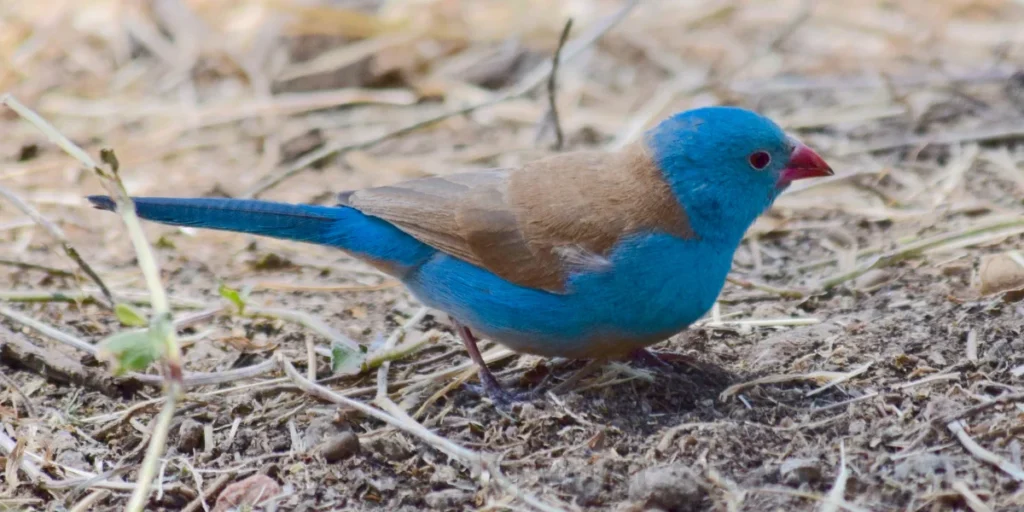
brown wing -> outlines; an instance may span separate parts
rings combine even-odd
[[[536,161],[517,169],[497,169],[413,180],[392,185],[341,194],[342,203],[391,223],[422,242],[521,285],[562,293],[569,273],[581,264],[599,264],[621,237],[642,229],[659,230],[685,238],[693,237],[685,214],[640,143],[617,153],[582,152],[557,155]]]

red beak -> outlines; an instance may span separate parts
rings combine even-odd
[[[807,178],[832,176],[834,172],[821,156],[802,143],[794,140],[794,149],[788,162],[777,181],[777,186],[781,188],[787,186],[793,181]]]

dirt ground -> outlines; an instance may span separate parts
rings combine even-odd
[[[265,481],[237,506],[284,510],[432,510],[1024,511],[1022,448],[1024,427],[1024,184],[1024,5],[1010,0],[933,0],[842,2],[664,0],[643,2],[427,0],[420,2],[165,2],[3,2],[0,11],[0,85],[94,156],[102,147],[116,150],[127,189],[137,195],[220,195],[330,204],[335,192],[423,175],[521,163],[555,151],[545,69],[567,17],[575,20],[557,77],[557,106],[566,149],[618,147],[673,111],[708,104],[739,104],[767,114],[825,156],[837,176],[793,188],[747,235],[716,309],[697,325],[655,348],[687,356],[665,371],[618,363],[585,378],[574,390],[502,409],[474,393],[472,367],[441,313],[426,312],[397,284],[336,250],[240,235],[145,225],[180,326],[186,378],[256,368],[259,373],[211,385],[190,385],[177,408],[147,510],[229,510],[229,495]],[[124,329],[90,280],[47,231],[5,197],[0,207],[0,510],[112,510],[126,507],[163,401],[162,388],[131,377],[117,378],[74,340],[92,344]],[[103,191],[97,179],[9,109],[0,112],[0,186],[51,220],[120,300],[148,301],[136,256],[118,216],[93,211],[82,197]],[[278,357],[308,374],[309,346],[320,347],[313,370],[324,387],[374,405],[378,370],[331,376],[328,336],[351,338],[376,356],[402,333],[385,382],[405,429],[313,396],[273,363]],[[584,364],[512,355],[484,342],[499,378],[516,391],[557,384]],[[217,292],[220,285],[252,291],[242,315]],[[497,103],[404,130],[415,123],[494,99]],[[269,188],[259,185],[290,170],[289,178]]]

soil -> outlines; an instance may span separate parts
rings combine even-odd
[[[787,73],[733,78],[734,89],[681,92],[663,111],[713,100],[758,108],[795,132],[832,162],[838,177],[793,189],[751,231],[735,257],[733,277],[754,287],[728,283],[713,314],[654,349],[683,356],[664,370],[623,363],[603,367],[570,391],[500,408],[451,375],[423,378],[470,362],[443,314],[431,310],[404,337],[428,342],[390,365],[391,398],[429,431],[467,449],[495,456],[515,489],[414,435],[305,393],[278,369],[251,379],[189,389],[176,411],[149,510],[198,510],[228,500],[225,486],[261,476],[229,491],[235,504],[290,510],[531,510],[531,496],[555,510],[848,510],[853,511],[1024,510],[1020,472],[1024,413],[1024,302],[1020,302],[1024,279],[982,294],[985,258],[1019,249],[1024,241],[1024,188],[1019,77],[969,72],[922,83],[923,69],[886,53],[872,62],[895,76],[892,87],[854,88],[841,64],[789,70],[804,81],[792,86]],[[99,511],[124,508],[131,492],[80,479],[87,473],[108,484],[134,484],[159,410],[162,389],[112,375],[102,363],[4,314],[0,325],[0,433],[20,444],[0,450],[0,510],[65,510],[84,503]],[[307,313],[373,351],[421,308],[400,286],[338,250],[233,234],[144,225],[178,318],[226,304],[217,287],[252,288],[249,305]],[[434,99],[418,98],[416,106],[358,107],[292,116],[266,141],[258,117],[183,132],[171,142],[159,132],[160,120],[120,113],[108,120],[73,115],[73,104],[42,109],[75,143],[118,150],[127,187],[136,195],[240,195],[270,170],[259,153],[264,144],[284,144],[286,162],[327,141],[384,133],[417,116],[448,110]],[[266,199],[331,204],[331,193],[431,173],[516,164],[549,152],[550,134],[533,144],[547,101],[542,87],[533,95],[335,157],[267,192]],[[102,192],[97,180],[11,114],[4,119],[0,181],[61,227],[78,251],[116,292],[146,289],[119,217],[89,209],[82,196]],[[92,300],[63,300],[54,290],[94,297],[92,284],[47,234],[6,203],[0,204],[0,272],[7,287],[1,306],[92,344],[125,329],[110,311]],[[583,96],[562,112],[568,150],[607,146],[647,98],[674,78],[636,42],[638,33],[668,7],[645,7],[597,45],[583,64],[563,69],[562,87]],[[307,374],[307,341],[327,348],[327,339],[297,322],[239,315],[227,309],[181,330],[186,372],[225,372],[282,357]],[[521,392],[562,382],[585,363],[512,355],[491,364],[507,388]],[[371,404],[378,372],[332,377],[328,358],[318,357],[315,372],[335,392],[369,389],[353,398]],[[549,52],[528,48],[480,88],[513,83]],[[1021,8],[985,1],[991,8],[970,14],[978,24],[1024,19]],[[741,33],[762,10],[748,5],[706,33]],[[412,87],[406,70],[373,78],[345,75],[363,88]],[[766,51],[767,31],[743,55],[799,57],[802,38]],[[977,53],[950,53],[947,67],[988,70],[973,57],[994,46],[979,42]],[[47,478],[70,486],[46,486],[16,468],[35,453]],[[221,82],[193,71],[205,102],[227,101],[212,90]],[[51,61],[57,87],[82,86],[83,78]],[[687,48],[688,67],[715,61],[699,47]],[[599,99],[624,88],[634,100],[601,107]],[[655,24],[650,37],[674,49],[667,27]],[[1004,462],[1003,469],[968,449],[972,441]],[[974,234],[916,248],[915,242],[966,231]],[[827,280],[874,263],[874,268],[826,286]],[[749,80],[764,80],[763,92],[738,93]],[[897,15],[911,18],[920,4],[908,2]],[[158,67],[155,57],[135,56],[144,67]],[[41,94],[20,98],[36,109]],[[161,95],[154,84],[138,97]],[[985,135],[1007,125],[1019,131]]]

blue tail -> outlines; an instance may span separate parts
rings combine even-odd
[[[418,265],[433,255],[434,249],[420,242],[383,220],[365,215],[357,210],[346,206],[334,207],[219,198],[171,198],[142,197],[134,199],[138,217],[166,224],[240,232],[337,247],[380,266],[395,270]],[[97,209],[116,211],[116,203],[107,196],[89,196],[89,200]]]

